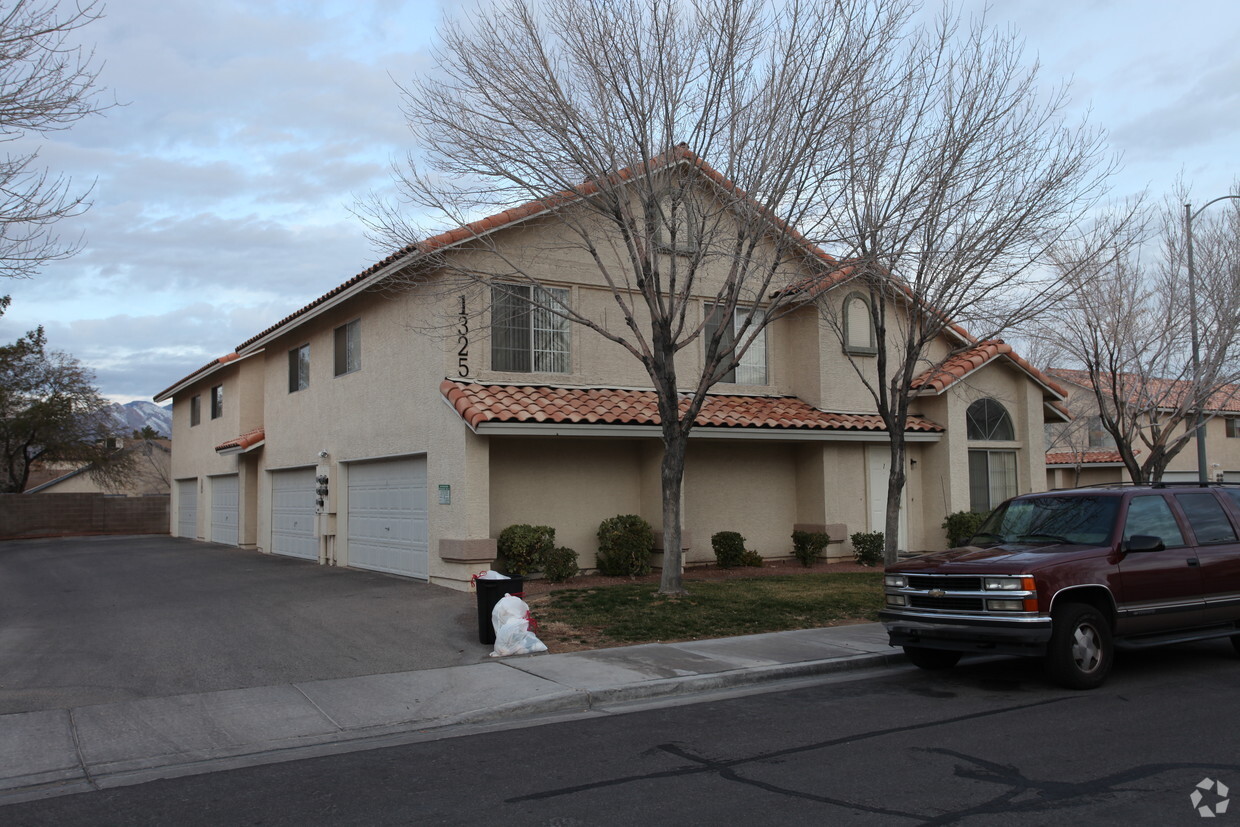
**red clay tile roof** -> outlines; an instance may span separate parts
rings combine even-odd
[[[589,180],[576,189],[562,191],[485,217],[458,228],[446,231],[400,249],[244,342],[236,348],[240,351],[318,306],[402,259],[431,253],[591,196],[602,190],[598,180]],[[747,198],[742,190],[690,150],[684,143],[663,154],[622,170],[608,177],[610,183],[622,182],[679,163],[687,163],[695,167],[720,188]],[[776,229],[788,235],[812,257],[834,267],[837,261],[784,221],[759,207]]]
[[[1122,458],[1118,451],[1088,451],[1083,453],[1079,452],[1063,452],[1047,453],[1045,461],[1047,465],[1067,465],[1105,463],[1122,463]]]
[[[911,388],[938,394],[997,357],[1005,356],[1034,379],[1061,397],[1067,397],[1067,391],[1013,351],[1012,347],[1001,340],[988,340],[952,356],[941,365],[926,372],[915,378],[911,384]]]
[[[441,393],[471,428],[482,424],[503,422],[626,425],[659,425],[655,391],[599,388],[568,388],[516,385],[486,385],[447,379],[440,385]],[[732,395],[712,395],[707,397],[695,424],[699,426],[804,430],[885,431],[885,426],[879,416],[822,411],[795,397],[763,397]],[[932,433],[943,432],[943,428],[929,419],[909,417],[907,431]]]
[[[1176,407],[1184,394],[1188,393],[1191,388],[1191,382],[1184,380],[1172,380],[1158,378],[1143,380],[1134,375],[1120,375],[1121,383],[1126,384],[1133,396],[1132,401],[1139,404],[1150,400],[1136,400],[1137,395],[1142,394],[1157,402],[1160,406]],[[1240,385],[1226,385],[1218,392],[1212,395],[1206,406],[1207,411],[1232,413],[1240,412]],[[1055,377],[1085,388],[1092,388],[1092,382],[1089,371],[1069,369],[1051,368],[1047,372]]]
[[[232,449],[239,449],[243,452],[261,443],[265,440],[265,428],[260,427],[231,440],[225,442],[215,447],[216,452]]]

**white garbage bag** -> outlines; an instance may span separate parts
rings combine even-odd
[[[511,594],[506,594],[497,603],[492,612],[492,622],[496,635],[495,647],[490,656],[494,657],[543,652],[548,648],[529,629],[529,607],[523,600]]]

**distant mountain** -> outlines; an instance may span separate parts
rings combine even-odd
[[[141,431],[145,426],[149,426],[161,436],[170,437],[172,430],[172,406],[161,407],[151,402],[143,401],[136,401],[125,404],[112,403],[111,407],[113,416],[117,423],[118,434],[126,436],[136,430]]]

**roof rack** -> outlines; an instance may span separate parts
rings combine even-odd
[[[1140,483],[1126,482],[1099,483],[1075,487],[1079,489],[1118,489],[1139,487],[1144,488],[1190,488],[1213,487],[1240,487],[1240,482],[1214,481],[1159,481],[1155,482],[1144,482]]]

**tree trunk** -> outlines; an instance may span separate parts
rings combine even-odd
[[[903,440],[893,439],[891,443],[891,451],[885,519],[884,540],[884,560],[887,565],[897,562],[898,553],[900,516],[903,489],[906,481],[905,464],[906,445]]]
[[[681,505],[687,437],[680,430],[679,423],[673,422],[670,427],[664,424],[664,452],[661,464],[661,474],[664,556],[659,593],[667,595],[680,595],[686,593],[683,584],[682,523]]]

